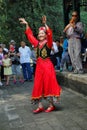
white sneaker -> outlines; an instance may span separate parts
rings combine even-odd
[[[0,82],[0,86],[3,86],[2,82]]]

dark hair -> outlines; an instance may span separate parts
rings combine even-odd
[[[75,13],[74,12],[78,15],[78,11],[75,10],[71,13]]]
[[[80,20],[79,14],[78,11],[75,10],[71,13],[76,13],[77,15],[77,21],[75,22],[79,22]]]
[[[0,47],[1,48],[2,48],[1,44]]]
[[[8,55],[8,52],[4,51],[3,53],[4,55]]]

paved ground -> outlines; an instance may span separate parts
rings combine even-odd
[[[7,87],[0,87],[0,130],[87,130],[87,97],[85,97],[69,89],[65,88],[63,88],[63,91],[61,97],[60,103],[56,105],[56,111],[49,113],[44,113],[36,114],[36,115],[32,113],[32,109],[35,108],[36,108],[36,106],[32,106],[29,99],[30,97],[33,83],[28,82],[24,82],[26,83],[20,85],[18,82],[17,85],[13,85],[13,83],[11,83],[11,85]],[[44,100],[45,108],[47,105],[45,101]]]

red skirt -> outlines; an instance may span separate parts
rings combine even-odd
[[[35,100],[47,97],[59,97],[61,92],[61,88],[58,83],[56,79],[56,75],[54,67],[50,59],[50,58],[45,59],[39,58],[38,57],[37,62],[35,76],[33,89],[32,94],[32,100]]]

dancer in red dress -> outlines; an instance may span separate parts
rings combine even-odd
[[[33,33],[27,21],[23,18],[19,18],[19,20],[21,24],[25,24],[26,25],[26,29],[25,33],[27,37],[31,44],[35,47],[37,51],[36,56],[37,54],[37,62],[35,75],[33,91],[32,92],[32,101],[38,101],[38,108],[35,110],[33,110],[33,113],[37,113],[41,112],[46,111],[44,112],[50,112],[54,110],[55,109],[54,104],[54,100],[55,98],[58,99],[60,95],[61,91],[61,88],[58,83],[56,79],[56,75],[55,72],[54,67],[50,59],[50,53],[52,45],[52,33],[51,29],[47,26],[46,21],[46,16],[43,16],[42,18],[42,22],[44,25],[44,27],[40,27],[39,30],[38,36],[38,40],[34,37]],[[45,110],[44,109],[44,108],[41,101],[42,99],[43,98],[49,99],[49,105],[47,109]]]

